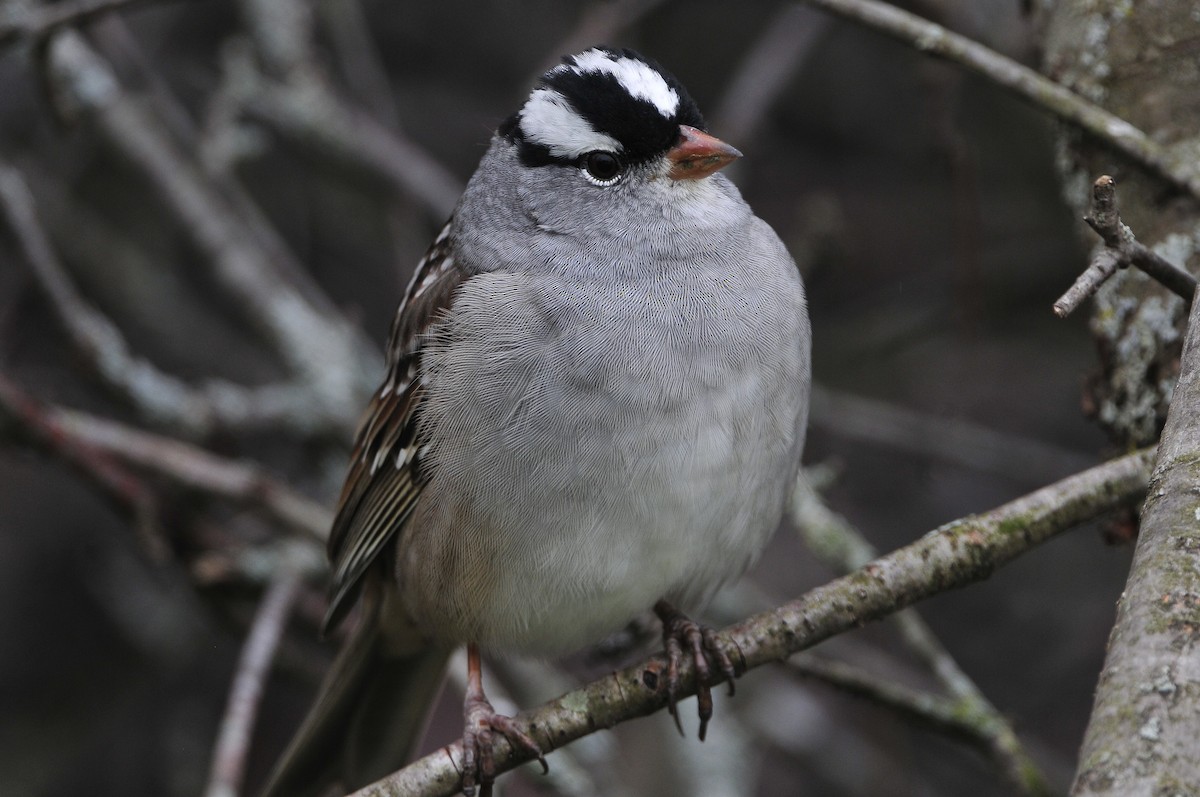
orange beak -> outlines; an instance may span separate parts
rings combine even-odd
[[[708,176],[743,155],[737,149],[698,129],[687,125],[680,125],[681,140],[667,154],[667,158],[672,164],[667,175],[674,180],[699,179]]]

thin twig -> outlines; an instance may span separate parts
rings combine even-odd
[[[1066,529],[1124,505],[1144,493],[1155,453],[1144,449],[1063,480],[982,515],[968,517],[945,526],[851,574],[821,586],[789,604],[751,618],[719,634],[729,648],[738,650],[747,670],[778,660],[830,637],[892,613],[926,597],[984,579],[997,568]],[[665,660],[659,655],[642,663],[622,670],[518,717],[518,725],[547,751],[616,723],[655,712],[667,706]],[[460,740],[361,790],[353,797],[379,797],[451,795],[458,789],[462,748]],[[526,760],[500,738],[496,751],[497,771],[505,771]],[[681,696],[695,694],[695,672],[690,666],[681,669]]]
[[[1184,300],[1189,306],[1196,291],[1198,280],[1183,269],[1162,257],[1138,241],[1130,228],[1121,221],[1115,188],[1115,181],[1111,176],[1103,175],[1093,183],[1089,212],[1084,219],[1103,241],[1103,245],[1083,272],[1068,290],[1052,307],[1056,315],[1063,318],[1070,314],[1087,298],[1093,295],[1099,288],[1117,269],[1134,265]]]
[[[314,28],[315,16],[312,3],[299,0],[240,0],[238,5],[245,28],[253,40],[257,55],[265,71],[276,79],[288,80],[300,73],[314,73],[318,70],[314,44]]]
[[[259,509],[285,527],[298,531],[319,542],[325,542],[333,516],[324,506],[294,491],[284,482],[271,476],[258,464],[225,458],[185,442],[126,426],[117,422],[76,411],[47,407],[44,415],[65,434],[131,464],[150,471],[191,490],[224,498]]]
[[[284,239],[246,189],[231,166],[232,158],[228,152],[214,157],[212,142],[204,140],[187,107],[172,90],[170,85],[156,69],[139,41],[119,16],[108,16],[92,27],[91,36],[120,55],[138,83],[146,89],[142,99],[185,151],[199,151],[198,158],[206,174],[232,206],[232,213],[244,226],[274,265],[323,312],[332,312],[333,306],[315,285]],[[210,112],[217,116],[228,104],[224,86],[219,86],[210,102]],[[228,137],[246,148],[245,139],[254,140],[242,130]],[[226,53],[236,50],[236,38],[226,43]]]
[[[320,153],[366,181],[379,185],[396,195],[410,197],[420,202],[439,223],[450,213],[462,192],[462,182],[411,140],[391,130],[360,110],[347,104],[334,93],[313,82],[298,87],[264,79],[259,89],[245,100],[244,109],[247,115],[306,149]]]
[[[240,792],[254,723],[261,700],[265,680],[302,581],[295,571],[285,567],[279,570],[262,599],[239,659],[225,714],[220,726],[205,797],[236,797]]]
[[[962,706],[954,701],[904,686],[895,681],[878,677],[852,664],[801,652],[787,661],[789,669],[804,676],[813,678],[897,712],[912,720],[941,733],[948,734],[977,746],[983,746],[983,741],[976,726],[968,721]]]
[[[118,15],[108,15],[99,19],[89,27],[88,34],[98,50],[113,60],[119,61],[121,68],[147,103],[152,106],[165,127],[180,145],[190,150],[198,144],[198,130],[187,107],[174,94],[165,74],[152,60],[124,19]]]
[[[1119,152],[1137,161],[1173,185],[1200,199],[1200,175],[1194,165],[1194,159],[1172,157],[1167,149],[1128,122],[1089,102],[1067,88],[1008,58],[974,41],[904,10],[878,0],[802,0],[807,3],[869,27],[906,43],[927,54],[947,59],[970,70],[1095,136]]]
[[[532,83],[542,74],[542,69],[557,63],[562,56],[579,52],[598,43],[615,42],[620,36],[621,32],[634,26],[648,14],[663,4],[666,0],[613,0],[609,2],[589,4],[582,7],[580,16],[574,28],[553,44],[542,61],[536,65],[537,72],[530,75],[527,82]]]
[[[1053,305],[1053,312],[1060,318],[1064,318],[1072,312],[1086,299],[1091,296],[1121,267],[1123,258],[1117,250],[1105,247],[1099,250],[1097,254],[1072,285]]]

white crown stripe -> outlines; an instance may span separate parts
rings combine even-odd
[[[532,93],[520,113],[520,129],[528,141],[545,146],[553,157],[576,158],[585,153],[597,150],[621,152],[623,147],[615,138],[594,129],[589,122],[573,109],[565,97],[553,89],[539,88]]]
[[[679,104],[679,94],[670,87],[660,73],[641,60],[623,56],[617,57],[598,49],[592,49],[575,56],[572,63],[556,66],[554,71],[571,70],[581,75],[586,72],[611,74],[631,96],[648,101],[666,118],[670,118],[677,112]]]

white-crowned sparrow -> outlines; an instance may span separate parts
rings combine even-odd
[[[451,218],[419,265],[391,329],[387,375],[363,422],[328,547],[334,575],[329,624],[336,624],[361,591],[365,614],[265,793],[273,797],[314,795],[333,780],[354,788],[397,769],[411,752],[450,650],[467,643],[471,684],[465,707],[467,746],[464,787],[490,775],[491,731],[504,732],[515,745],[537,748],[488,705],[479,686],[479,649],[560,655],[600,639],[654,605],[676,658],[682,639],[704,670],[711,664],[732,676],[728,658],[670,605],[694,606],[754,562],[778,524],[797,469],[804,436],[810,380],[810,332],[800,274],[778,237],[717,170],[741,154],[708,134],[696,105],[674,77],[633,51],[595,48],[566,59],[543,76],[521,109],[500,126]]]

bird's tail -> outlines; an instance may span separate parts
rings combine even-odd
[[[402,767],[416,751],[429,710],[437,696],[450,650],[421,643],[397,644],[391,633],[381,633],[378,602],[367,600],[362,618],[333,664],[310,711],[272,773],[260,797],[319,797],[336,783],[346,790],[358,789]]]

